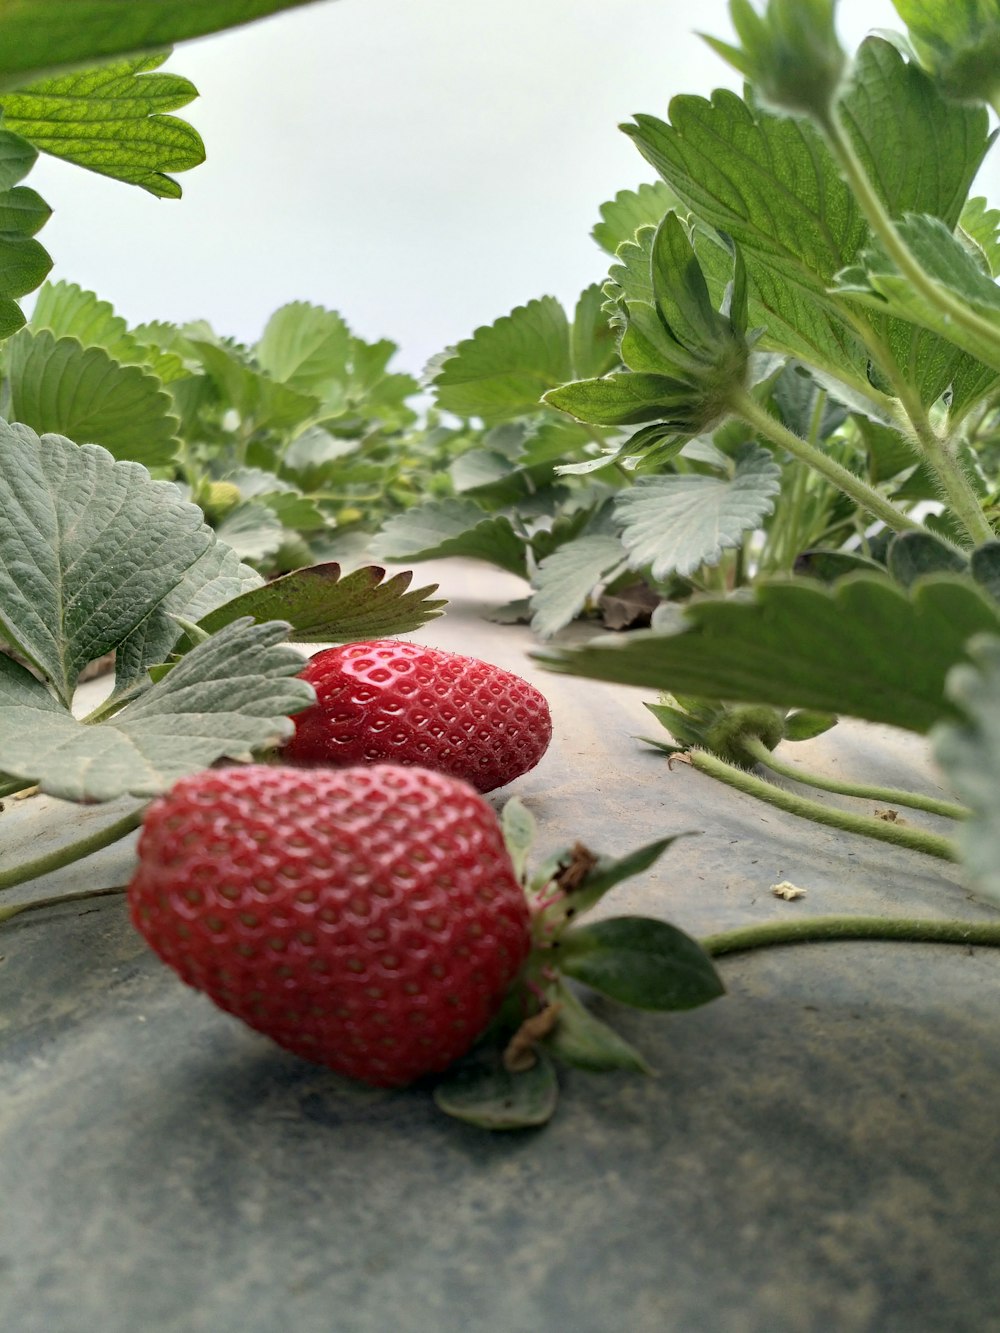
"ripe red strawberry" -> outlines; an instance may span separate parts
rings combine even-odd
[[[128,890],[132,921],[157,953],[188,983],[286,1048],[350,1077],[381,1086],[395,1086],[443,1069],[467,1051],[491,1020],[530,951],[529,912],[493,811],[466,783],[416,767],[376,766],[314,771],[255,766],[206,771],[183,779],[149,807],[139,845],[139,864]]]
[[[551,739],[551,720],[546,699],[535,687],[512,673],[478,659],[397,640],[378,640],[325,650],[313,656],[301,674],[316,690],[317,703],[294,716],[295,734],[282,750],[282,758],[291,764],[335,766],[379,762],[424,766],[465,780],[484,793],[500,787],[537,765]]]

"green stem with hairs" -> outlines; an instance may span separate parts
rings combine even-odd
[[[857,784],[804,771],[780,759],[761,741],[755,737],[740,737],[740,744],[758,763],[767,767],[779,775],[813,787],[851,797],[903,806],[954,819],[968,819],[972,813],[962,805],[900,789],[864,784]]]
[[[854,940],[872,940],[926,943],[939,943],[1000,947],[1000,922],[977,923],[955,920],[935,920],[854,916],[821,916],[790,921],[772,922],[734,929],[702,938],[699,942],[706,953],[715,957],[762,948],[806,943]]]
[[[0,924],[22,913],[100,897],[123,894],[127,891],[124,885],[105,888],[69,892],[64,894],[0,907]]]
[[[108,846],[126,836],[141,825],[146,807],[140,806],[118,820],[79,840],[34,859],[0,871],[0,892],[59,869]]]
[[[977,495],[950,442],[935,431],[919,394],[901,373],[889,349],[876,334],[870,323],[860,313],[851,313],[849,322],[891,384],[899,405],[894,414],[901,433],[910,436],[915,448],[935,474],[941,489],[941,494],[965,529],[971,544],[978,545],[993,539],[994,533]]]
[[[951,840],[936,834],[872,817],[855,814],[808,799],[780,788],[704,750],[690,750],[686,756],[693,767],[744,793],[755,797],[784,811],[845,832],[859,834],[880,841],[922,852],[952,862],[960,860],[958,850]]]
[[[922,525],[899,509],[867,483],[836,461],[791,431],[762,407],[745,390],[736,389],[729,396],[729,409],[759,434],[818,472],[849,497],[862,509],[896,532],[923,530]]]
[[[900,273],[914,288],[958,325],[977,338],[995,344],[1000,357],[1000,340],[996,326],[939,283],[927,272],[901,236],[871,181],[849,135],[832,109],[829,117],[818,123],[847,183],[858,202],[869,224]]]

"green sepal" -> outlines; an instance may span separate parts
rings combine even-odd
[[[536,1050],[537,1060],[531,1069],[514,1074],[504,1068],[499,1050],[492,1048],[480,1048],[454,1066],[434,1088],[434,1100],[439,1109],[450,1116],[477,1127],[497,1131],[504,1131],[540,1127],[551,1119],[558,1101],[558,1082],[552,1061],[544,1052]]]
[[[518,878],[521,882],[525,881],[527,860],[536,835],[537,825],[533,815],[518,797],[513,797],[506,802],[501,813],[501,828],[507,850]]]
[[[594,923],[568,931],[562,938],[559,952],[561,970],[602,994],[636,1008],[663,1011],[695,1008],[723,994],[725,988],[712,962],[696,941],[668,923],[649,918],[627,916]]]
[[[596,1072],[625,1070],[651,1075],[653,1071],[642,1055],[609,1026],[593,1015],[568,985],[561,981],[549,992],[549,998],[560,1005],[560,1013],[555,1027],[544,1040],[543,1046],[555,1059],[574,1067]]]

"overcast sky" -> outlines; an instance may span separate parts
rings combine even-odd
[[[402,346],[395,367],[418,373],[428,357],[531,298],[551,292],[567,303],[606,271],[605,257],[588,235],[604,200],[654,175],[617,126],[638,111],[666,117],[671,96],[738,85],[737,77],[691,30],[732,36],[724,0],[327,0],[316,5],[178,48],[168,66],[192,79],[202,96],[182,112],[206,139],[208,161],[180,178],[185,198],[168,202],[43,157],[30,180],[56,211],[40,237],[56,261],[54,273],[97,291],[130,320],[208,318],[219,332],[252,342],[273,309],[302,298],[337,309],[364,338],[391,337]],[[901,27],[889,0],[841,0],[838,24],[851,48],[871,27]],[[996,200],[1000,173],[994,163],[983,189]]]

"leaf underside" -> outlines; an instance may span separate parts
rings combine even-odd
[[[880,577],[854,574],[830,589],[808,580],[758,584],[753,601],[695,602],[686,609],[680,632],[665,634],[647,631],[581,648],[536,654],[539,660],[556,671],[694,696],[808,709],[846,715],[925,733],[938,721],[955,715],[955,705],[945,697],[945,679],[952,666],[967,659],[967,642],[974,633],[1000,631],[1000,611],[969,578],[932,577],[921,580],[909,593]]]

